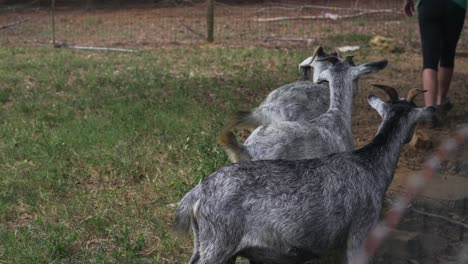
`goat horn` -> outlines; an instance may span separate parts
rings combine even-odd
[[[324,51],[322,46],[318,46],[314,51],[314,54],[319,55],[323,55]]]
[[[338,58],[341,58],[342,57],[341,52],[338,48],[335,48],[335,52],[334,52]]]
[[[324,53],[322,46],[318,46],[314,51],[312,56],[313,57],[312,60],[313,62],[314,60],[317,56],[321,56],[325,54]]]
[[[426,92],[427,90],[418,89],[414,88],[416,89],[411,89],[408,93],[406,100],[409,102],[413,102],[413,101],[418,94]]]
[[[394,88],[386,85],[376,84],[371,84],[375,87],[379,88],[383,90],[387,93],[390,98],[391,101],[395,101],[399,100],[399,98],[397,90]]]

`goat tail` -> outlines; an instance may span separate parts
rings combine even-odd
[[[251,129],[252,130],[259,126],[262,122],[261,117],[257,115],[255,111],[237,111],[231,118],[231,123],[225,128],[229,130],[235,128]]]
[[[218,143],[222,146],[231,161],[235,163],[244,160],[250,160],[250,156],[248,154],[245,150],[244,146],[238,141],[236,137],[232,131],[232,129],[237,128],[254,129],[261,124],[260,118],[255,115],[255,112],[249,111],[239,111],[233,115],[231,123],[228,126],[224,128],[221,134],[218,139]]]
[[[240,143],[238,141],[236,137],[232,131],[224,130],[219,138],[218,142],[223,148],[227,154],[232,163],[236,163],[245,160],[251,160],[250,156],[245,149],[245,147]]]
[[[201,191],[201,184],[196,185],[191,191],[186,194],[178,204],[175,214],[175,220],[174,229],[185,233],[189,232],[191,225],[198,225],[198,216],[200,199],[202,194]]]

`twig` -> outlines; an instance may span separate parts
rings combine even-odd
[[[20,20],[12,23],[0,26],[0,30],[3,29],[9,28],[20,24],[28,20],[28,18],[27,18]]]
[[[137,255],[141,256],[148,257],[154,254],[158,249],[157,247],[154,248],[148,251],[144,252],[138,252]]]
[[[93,244],[97,244],[99,245],[103,243],[104,242],[109,241],[109,239],[103,238],[95,238],[97,239],[92,239],[86,242],[85,248],[88,249],[89,249],[90,245]]]
[[[87,50],[106,51],[110,51],[129,52],[137,52],[137,50],[128,49],[120,48],[112,48],[102,47],[84,46],[71,45],[63,44],[59,44],[54,46],[57,48],[67,48],[78,49]]]
[[[314,39],[306,38],[308,39],[302,38],[280,38],[270,37],[266,37],[264,41],[266,42],[269,41],[302,41],[310,43],[314,41]]]
[[[203,39],[207,38],[203,35],[203,34],[196,31],[190,27],[182,23],[180,24],[190,32]]]
[[[325,15],[313,16],[307,16],[285,17],[263,18],[256,19],[255,21],[260,22],[274,22],[290,20],[311,20],[326,19],[337,20],[342,19],[353,18],[365,15],[374,14],[383,12],[387,12],[386,11],[378,10],[374,10],[372,11],[367,11],[349,15],[340,15],[328,13],[323,14]]]
[[[260,22],[276,22],[290,20],[306,20],[323,19],[327,19],[327,17],[322,15],[318,16],[306,16],[288,17],[281,17],[267,18],[263,18],[255,19],[255,21]]]
[[[273,6],[265,8],[260,9],[258,12],[269,9],[288,9],[292,10],[313,9],[332,10],[336,11],[337,10],[359,11],[367,12],[371,11],[378,11],[392,13],[399,13],[394,10],[390,9],[370,9],[356,8],[336,7],[329,6],[315,5],[304,5],[300,6],[290,5],[282,5],[278,6]]]
[[[456,221],[440,215],[429,213],[424,212],[413,208],[409,209],[413,212],[424,215],[440,219],[444,220],[453,224],[458,225],[467,229],[468,229],[468,225],[463,223],[463,222]]]
[[[77,224],[80,225],[86,221],[91,219],[95,216],[92,215],[90,215],[86,217]]]
[[[267,10],[275,9],[288,10],[301,10],[305,8],[303,6],[291,7],[275,6],[271,6],[273,7],[267,7],[256,10],[255,13],[258,13],[263,12]]]

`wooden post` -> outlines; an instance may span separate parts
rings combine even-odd
[[[213,42],[214,40],[214,0],[208,0],[207,19],[207,41],[209,42]]]
[[[51,5],[52,25],[52,39],[53,47],[56,47],[56,43],[55,20],[55,0],[52,0]]]

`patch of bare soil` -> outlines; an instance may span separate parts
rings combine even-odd
[[[466,146],[448,161],[443,162],[439,173],[427,186],[422,194],[416,199],[398,227],[398,231],[387,240],[375,261],[377,263],[456,263],[461,250],[468,237],[459,223],[467,223],[468,215],[468,150]],[[388,200],[395,200],[397,196],[407,191],[407,182],[409,178],[419,172],[428,156],[438,147],[441,141],[449,137],[464,124],[468,124],[468,88],[466,67],[468,67],[468,60],[463,57],[458,57],[451,89],[449,95],[454,105],[441,126],[436,128],[429,128],[425,126],[417,126],[416,133],[425,144],[409,144],[405,146],[401,154],[395,177],[389,189]],[[391,84],[399,88],[402,97],[410,88],[421,88],[421,73],[419,69],[422,60],[416,55],[405,54],[405,59],[395,63],[391,61],[387,69],[366,79],[360,86],[360,93],[354,105],[353,120],[353,132],[356,146],[361,146],[374,136],[381,118],[367,106],[364,94],[372,93],[377,94],[382,98],[386,98],[384,94],[369,87],[371,83],[377,83]],[[416,101],[418,105],[423,105],[422,95]]]

